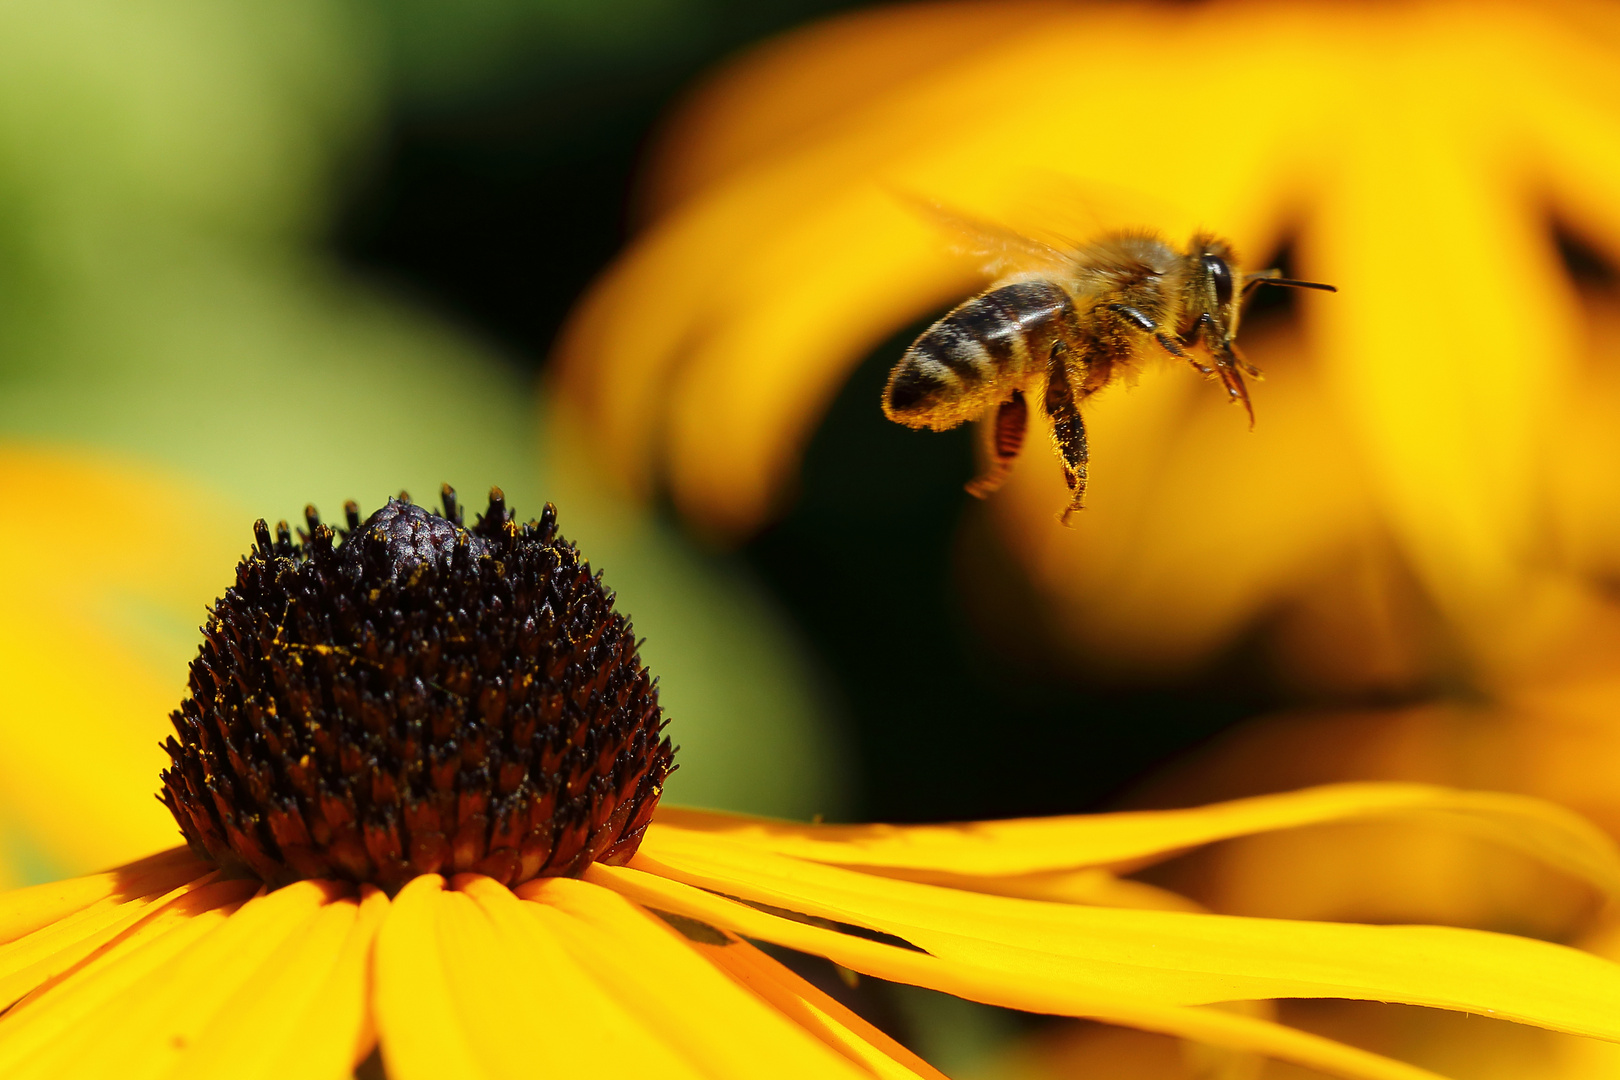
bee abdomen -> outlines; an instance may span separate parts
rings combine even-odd
[[[1073,317],[1073,303],[1065,291],[1051,282],[1031,281],[1004,286],[971,299],[934,324],[907,351],[892,372],[884,397],[884,408],[890,418],[913,426],[952,427],[982,411],[1009,381],[1021,381],[1023,374],[1044,361],[1053,340],[1062,332],[1062,324]]]

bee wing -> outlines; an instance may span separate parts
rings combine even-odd
[[[1074,253],[1000,225],[989,223],[919,197],[901,194],[901,199],[920,215],[952,239],[955,251],[976,258],[990,276],[1001,277],[1022,273],[1041,273],[1073,277],[1078,263]]]

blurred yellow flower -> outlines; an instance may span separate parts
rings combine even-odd
[[[1620,392],[1590,354],[1616,313],[1584,302],[1560,261],[1553,218],[1597,250],[1620,258],[1620,214],[1611,193],[1620,164],[1620,14],[1593,3],[1295,4],[1237,0],[1201,5],[940,4],[859,13],[772,43],[724,72],[677,114],[651,170],[648,225],[587,299],[560,344],[557,387],[632,488],[666,482],[687,515],[732,535],[759,525],[780,502],[811,429],[852,365],[900,327],[968,294],[983,278],[894,193],[909,193],[1032,233],[1089,219],[1096,228],[1146,224],[1178,240],[1202,226],[1232,238],[1254,268],[1288,243],[1295,275],[1338,284],[1338,297],[1303,297],[1297,326],[1253,326],[1245,346],[1270,377],[1257,391],[1254,433],[1183,365],[1154,366],[1134,390],[1100,394],[1089,414],[1094,469],[1089,507],[1068,532],[1050,522],[1063,482],[1046,460],[1026,460],[991,507],[1081,653],[1102,666],[1172,668],[1198,662],[1260,616],[1287,613],[1277,638],[1296,677],[1334,688],[1500,677],[1559,658],[1616,621],[1595,582],[1620,564],[1620,473],[1613,469]],[[1053,191],[1076,194],[1066,222],[1051,218]]]
[[[1205,1005],[1292,997],[1421,1003],[1620,1042],[1620,965],[1559,945],[1471,929],[1379,926],[1212,915],[1116,872],[1235,837],[1371,820],[1439,820],[1532,855],[1596,895],[1620,896],[1620,854],[1602,833],[1568,811],[1535,800],[1417,785],[1339,785],[1184,810],[916,827],[802,825],[661,807],[627,865],[588,864],[578,878],[537,878],[511,888],[478,874],[418,874],[391,898],[368,885],[303,880],[272,891],[176,848],[108,872],[0,894],[0,1072],[7,1076],[345,1076],[376,1047],[391,1078],[528,1076],[538,1059],[591,1075],[753,1077],[767,1060],[775,1075],[935,1077],[935,1070],[750,944],[754,940],[830,959],[855,971],[1012,1008],[1101,1019],[1367,1080],[1432,1080],[1434,1074],[1257,1016]],[[19,448],[5,458],[8,493],[62,514],[7,533],[8,580],[29,576],[5,618],[8,646],[27,649],[34,666],[9,668],[5,732],[8,813],[31,823],[61,814],[68,850],[129,852],[158,830],[139,810],[157,803],[131,788],[128,736],[144,719],[109,728],[78,696],[142,668],[121,658],[148,646],[149,624],[109,621],[95,593],[120,590],[160,609],[211,580],[215,522],[175,511],[187,493],[132,469],[115,474]],[[136,676],[130,706],[165,710],[164,690]],[[65,517],[92,497],[106,516],[101,529]],[[152,580],[123,580],[130,566],[169,568]],[[164,544],[163,559],[119,544]]]

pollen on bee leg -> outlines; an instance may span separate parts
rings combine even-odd
[[[978,498],[985,498],[1002,486],[1022,446],[1027,429],[1028,411],[1023,393],[1015,389],[1010,399],[999,404],[993,417],[987,418],[980,423],[986,437],[986,464],[980,475],[965,485],[965,491]]]
[[[1066,527],[1071,526],[1071,518],[1076,511],[1083,510],[1088,477],[1086,465],[1082,464],[1076,469],[1065,466],[1063,470],[1064,478],[1071,494],[1070,501],[1057,515],[1059,523]]]

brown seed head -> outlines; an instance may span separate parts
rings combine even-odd
[[[305,878],[345,878],[395,891],[415,874],[477,871],[511,885],[541,875],[576,875],[592,862],[628,860],[640,842],[673,762],[654,682],[641,664],[631,627],[573,546],[556,535],[556,509],[548,503],[539,521],[519,526],[496,488],[476,525],[465,529],[453,490],[445,486],[443,513],[428,512],[401,495],[361,523],[354,503],[346,505],[349,529],[335,532],[306,507],[307,533],[255,523],[256,546],[238,565],[236,583],[215,603],[190,672],[190,693],[174,714],[162,795],[194,852],[230,870],[250,872],[274,886]]]

